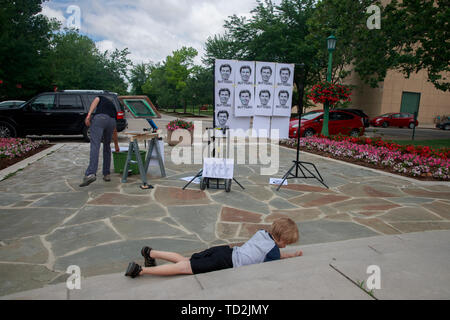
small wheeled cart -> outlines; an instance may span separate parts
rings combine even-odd
[[[244,191],[245,188],[233,177],[234,163],[234,159],[229,159],[230,151],[230,132],[225,128],[207,128],[208,136],[208,154],[209,158],[204,158],[203,169],[198,172],[196,176],[183,187],[183,190],[196,179],[200,178],[200,190],[213,189],[223,189],[227,192],[231,192],[232,181],[236,182]]]

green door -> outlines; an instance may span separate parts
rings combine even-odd
[[[421,94],[419,93],[407,92],[403,92],[402,97],[401,109],[400,112],[414,114],[414,113],[419,111],[420,100]]]

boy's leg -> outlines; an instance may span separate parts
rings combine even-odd
[[[152,249],[150,252],[150,257],[156,259],[160,259],[175,263],[177,263],[183,261],[189,261],[190,259],[181,255],[177,253],[171,252],[159,251]]]
[[[174,275],[192,275],[193,273],[191,267],[191,265],[189,259],[178,262],[174,264],[169,264],[153,267],[146,268],[142,268],[142,272],[138,275],[146,275],[144,274],[153,275],[167,276]]]

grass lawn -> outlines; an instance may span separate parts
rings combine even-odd
[[[213,112],[212,108],[210,108],[206,111],[200,111],[199,113],[199,108],[197,107],[193,109],[192,107],[188,106],[186,110],[186,115],[184,112],[184,108],[175,108],[177,109],[171,108],[165,109],[163,108],[159,110],[172,115],[187,116],[195,115],[193,116],[213,116]]]
[[[393,142],[394,142],[401,145],[415,145],[428,146],[434,148],[441,148],[443,147],[450,148],[450,139],[435,139],[433,140],[413,140],[415,141],[409,140],[393,140]]]

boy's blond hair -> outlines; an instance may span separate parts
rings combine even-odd
[[[296,224],[292,219],[286,217],[284,218],[280,218],[274,221],[271,226],[269,231],[274,238],[278,241],[283,240],[287,244],[291,244],[296,243],[299,239],[299,233],[298,228]]]

